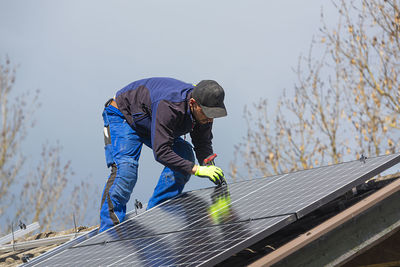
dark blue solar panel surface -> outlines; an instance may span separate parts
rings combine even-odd
[[[314,210],[399,162],[400,158],[399,153],[368,159],[364,162],[355,161],[324,167],[231,184],[225,189],[209,188],[186,193],[177,198],[168,201],[109,230],[45,260],[37,264],[41,266],[64,266],[69,265],[90,266],[134,265],[143,266],[190,266],[215,264],[284,227],[290,223]],[[217,201],[225,199],[226,206],[216,206]]]
[[[83,266],[169,266],[187,266],[200,264],[223,253],[239,243],[244,243],[250,238],[267,228],[275,226],[279,228],[289,223],[290,216],[282,216],[269,219],[249,221],[227,225],[220,227],[201,228],[173,233],[168,233],[151,236],[145,226],[141,228],[148,237],[140,237],[129,240],[118,241],[109,243],[84,246],[73,248],[47,261],[42,262],[43,265],[54,266],[64,266],[69,264]]]

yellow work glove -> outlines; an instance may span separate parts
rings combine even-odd
[[[210,166],[197,166],[197,169],[195,173],[196,176],[210,179],[213,183],[217,185],[221,185],[225,180],[224,175],[221,169],[220,168],[213,165],[208,165]]]

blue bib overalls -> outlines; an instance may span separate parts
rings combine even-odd
[[[110,105],[106,105],[103,112],[103,116],[105,131],[105,151],[107,166],[111,168],[111,173],[103,191],[101,203],[100,218],[100,226],[99,233],[123,221],[126,213],[126,206],[137,180],[138,168],[138,163],[143,143],[152,149],[151,139],[139,135],[126,121],[123,114],[116,108]],[[181,193],[190,176],[170,169],[171,168],[165,167],[160,175],[159,180],[148,203],[147,210]],[[186,141],[179,137],[174,139],[173,151],[183,158],[194,162],[194,155],[192,146]]]

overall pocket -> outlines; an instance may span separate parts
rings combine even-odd
[[[104,145],[105,152],[105,156],[107,167],[113,166],[111,165],[114,164],[114,161],[112,153],[112,149],[110,131],[109,118],[106,110],[104,110],[102,115],[103,117],[104,125],[104,129],[103,136],[104,134],[104,139],[105,147]]]

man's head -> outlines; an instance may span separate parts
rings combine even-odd
[[[203,80],[194,87],[190,101],[190,106],[192,110],[194,116],[197,121],[203,124],[210,122],[215,118],[227,116],[227,112],[223,102],[224,100],[224,91],[222,87],[216,82],[212,80]]]

